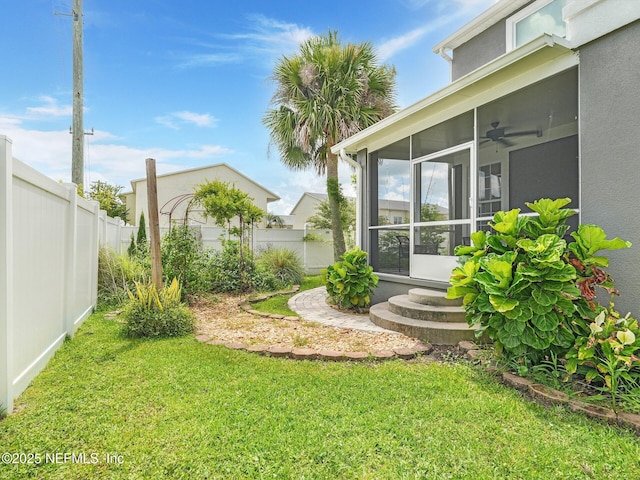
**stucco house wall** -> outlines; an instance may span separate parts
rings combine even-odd
[[[214,165],[171,173],[157,176],[158,206],[160,210],[160,225],[164,227],[169,226],[169,217],[168,213],[182,195],[193,194],[198,185],[214,180],[227,182],[246,193],[253,199],[254,204],[266,212],[270,202],[277,201],[280,197],[226,164],[222,163]],[[131,223],[136,226],[142,211],[148,220],[147,187],[146,178],[131,181],[132,192],[126,192],[126,202],[130,212]],[[171,217],[173,221],[181,221],[185,216],[185,210],[188,199],[176,206]],[[196,210],[191,212],[189,216],[191,223],[199,223],[207,225],[213,225],[212,221],[203,217],[201,213]]]
[[[327,200],[327,194],[305,192],[291,211],[289,216],[293,217],[293,229],[303,229],[309,218],[317,213],[317,208],[320,203]],[[389,223],[394,223],[394,219],[401,219],[400,223],[409,216],[410,210],[409,202],[396,200],[383,200],[379,200],[378,215],[386,217]],[[345,197],[349,200],[356,200],[352,197]]]
[[[305,192],[298,201],[291,211],[290,214],[293,220],[293,229],[304,229],[307,222],[308,218],[316,214],[316,209],[319,204],[327,198],[327,194],[320,194],[308,192]]]
[[[481,66],[498,57],[506,52],[505,20],[503,19],[497,23],[472,39],[453,50],[452,75],[452,82]]]
[[[616,301],[616,307],[622,312],[632,311],[637,315],[640,309],[640,223],[638,186],[640,182],[639,158],[640,149],[640,21],[617,30],[580,48],[580,128],[581,172],[582,184],[581,219],[583,223],[594,223],[601,226],[610,234],[634,242],[632,249],[607,253],[611,260],[610,272],[622,294]]]

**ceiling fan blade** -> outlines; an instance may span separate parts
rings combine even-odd
[[[503,138],[501,138],[496,141],[506,147],[511,147],[515,145],[516,144]]]
[[[516,132],[506,133],[502,136],[507,137],[513,137],[531,135],[537,135],[538,137],[542,136],[542,132],[539,130],[530,130],[528,131],[522,131]]]

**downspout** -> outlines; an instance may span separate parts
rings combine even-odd
[[[363,194],[361,191],[361,187],[362,165],[347,155],[345,150],[343,147],[339,152],[339,158],[351,166],[356,170],[356,223],[355,240],[357,245],[360,247],[361,229],[362,222],[361,217],[361,197]]]
[[[450,67],[450,81],[452,81],[453,77],[452,66],[453,62],[453,58],[447,53],[447,47],[442,47],[438,50],[438,54],[447,61]]]

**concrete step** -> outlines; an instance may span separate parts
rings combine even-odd
[[[384,302],[372,306],[370,309],[370,318],[373,323],[381,327],[400,332],[408,336],[412,337],[435,344],[446,345],[455,345],[464,340],[476,341],[474,330],[468,326],[466,322],[442,322],[416,319],[404,317],[389,310],[389,302]]]
[[[410,300],[413,302],[426,305],[447,306],[462,306],[462,299],[446,299],[446,291],[421,288],[414,288],[409,290],[408,295]]]
[[[459,306],[443,306],[423,304],[412,301],[408,295],[398,295],[388,299],[388,308],[391,312],[404,317],[419,320],[452,323],[466,323],[466,314],[463,308]]]

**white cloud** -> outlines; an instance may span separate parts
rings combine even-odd
[[[284,22],[261,15],[255,15],[250,17],[252,23],[250,32],[231,36],[233,38],[246,41],[245,45],[249,50],[260,53],[267,53],[271,55],[278,55],[296,50],[299,45],[315,34],[309,28],[300,26],[296,24]]]
[[[234,150],[218,145],[202,145],[192,149],[135,148],[117,143],[117,138],[107,132],[95,131],[95,135],[86,137],[85,152],[85,175],[87,184],[98,179],[129,188],[129,182],[133,179],[145,177],[145,158],[153,158],[157,159],[157,170],[159,174],[220,162],[222,157],[234,154]],[[57,131],[41,131],[24,129],[12,119],[0,118],[0,131],[12,140],[12,148],[13,156],[55,180],[70,181],[71,173],[71,137],[67,130]]]
[[[318,193],[326,193],[326,176],[320,176],[312,169],[300,171],[293,171],[274,189],[274,193],[278,194],[282,199],[269,205],[269,209],[271,212],[282,215],[288,215],[305,192]],[[351,181],[351,176],[354,170],[342,162],[339,167],[339,180],[342,186],[344,195],[350,197],[355,197],[356,193]]]
[[[207,66],[212,66],[236,63],[240,63],[242,60],[242,56],[237,53],[214,53],[212,54],[196,54],[187,56],[178,66],[181,68],[185,68]]]
[[[386,194],[380,198],[387,200],[406,201],[407,201],[406,196],[395,192],[391,192],[387,194]]]
[[[389,39],[383,41],[377,48],[378,59],[383,63],[388,60],[398,53],[417,44],[428,34],[462,17],[475,16],[490,6],[497,0],[446,0],[438,2],[431,0],[401,0],[405,5],[412,10],[419,10],[430,4],[435,4],[437,10],[440,14],[434,18],[427,20],[423,26]]]
[[[59,105],[57,99],[49,96],[43,96],[39,98],[44,104],[40,106],[32,107],[27,107],[26,111],[29,117],[45,118],[71,116],[72,114],[72,105]]]
[[[179,66],[183,68],[206,66],[213,66],[231,63],[240,63],[244,61],[256,61],[266,62],[270,65],[278,56],[296,51],[301,43],[315,34],[309,28],[267,17],[263,15],[253,15],[248,18],[249,22],[248,28],[243,32],[231,34],[218,34],[214,37],[219,39],[220,43],[191,42],[197,47],[205,48],[213,52],[188,55]]]
[[[208,113],[202,114],[186,111],[182,111],[178,112],[175,112],[155,118],[156,122],[169,128],[179,130],[184,125],[194,125],[200,127],[214,127],[218,120]]]
[[[390,39],[382,43],[377,49],[377,54],[379,62],[384,62],[395,55],[396,53],[412,46],[421,40],[424,35],[430,30],[428,27],[423,27],[411,31],[398,37]]]

